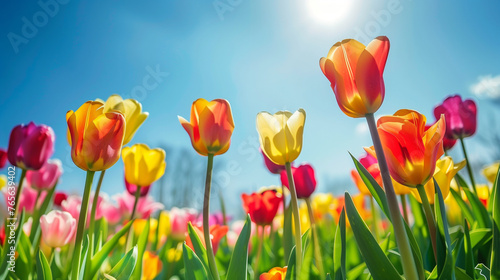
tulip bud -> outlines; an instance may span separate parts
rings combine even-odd
[[[53,210],[47,214],[41,216],[40,221],[43,242],[47,245],[52,248],[59,248],[64,246],[68,244],[73,238],[76,232],[76,220],[67,212],[57,210]]]
[[[38,126],[31,122],[27,125],[19,125],[13,128],[10,137],[8,151],[8,159],[11,164],[20,168],[30,170],[37,170],[41,168],[52,155],[54,151],[54,147],[55,135],[51,127],[42,124]]]

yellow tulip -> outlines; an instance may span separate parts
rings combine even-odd
[[[0,177],[0,190],[4,188],[6,186],[7,182],[7,177],[5,175],[1,174]]]
[[[104,113],[110,112],[117,111],[123,114],[125,118],[126,122],[125,136],[123,142],[123,146],[130,142],[137,130],[147,118],[150,113],[142,112],[142,105],[137,100],[133,99],[123,99],[119,94],[113,94],[108,98],[104,104]]]
[[[173,263],[177,262],[181,259],[182,255],[182,251],[179,247],[168,249],[167,252],[167,258],[168,262]]]
[[[490,183],[494,183],[495,179],[496,179],[500,164],[500,162],[497,162],[490,165],[483,169],[483,173],[486,178]]]
[[[142,276],[141,280],[152,280],[154,279],[161,273],[162,269],[162,262],[159,257],[148,251],[146,251],[143,256],[143,261]]]
[[[446,212],[448,221],[450,225],[458,225],[463,224],[462,211],[456,200],[454,196],[449,196],[444,200],[446,207]]]
[[[450,185],[453,178],[459,170],[460,170],[466,165],[466,161],[462,161],[456,164],[455,165],[451,157],[447,156],[440,159],[436,162],[436,167],[434,173],[434,178],[437,182],[442,193],[443,199],[446,199],[450,191]],[[430,204],[434,204],[434,199],[435,191],[434,180],[430,179],[424,186],[426,194]],[[417,200],[421,203],[421,199],[418,193],[418,189],[412,188],[412,193]]]
[[[132,227],[134,231],[134,234],[137,238],[142,233],[146,225],[147,221],[147,219],[135,219],[132,225]],[[158,221],[155,219],[151,218],[150,221],[150,225],[148,238],[149,242],[153,242],[155,238],[157,230],[158,225]]]
[[[261,149],[270,160],[276,164],[283,165],[293,162],[300,154],[302,147],[303,129],[304,129],[306,114],[303,109],[300,109],[292,114],[291,112],[285,111],[280,111],[272,115],[267,112],[260,112],[257,116],[257,128],[260,138]]]
[[[159,148],[151,149],[146,144],[136,144],[131,147],[125,147],[122,151],[122,156],[125,167],[125,178],[128,182],[137,186],[145,187],[150,185],[161,177],[164,173],[166,165],[165,158],[165,151]]]
[[[160,214],[158,224],[158,238],[159,238],[158,242],[159,244],[163,244],[170,232],[170,230],[171,226],[169,213],[166,211],[161,211]]]

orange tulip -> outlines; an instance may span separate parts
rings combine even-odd
[[[179,121],[183,127],[190,136],[193,148],[201,155],[206,156],[209,154],[218,155],[225,153],[228,149],[230,145],[230,140],[234,127],[233,119],[229,102],[223,99],[217,99],[210,101],[201,98],[192,103],[190,122],[183,118],[178,116]]]
[[[382,104],[385,93],[383,74],[390,46],[389,39],[383,35],[374,39],[371,43],[366,46],[359,42],[353,39],[347,39],[333,45],[326,57],[320,58],[320,67],[324,74],[329,80],[336,97],[337,102],[340,108],[347,116],[355,118],[363,117],[368,114],[376,112]]]
[[[209,230],[210,232],[210,238],[214,252],[215,253],[217,252],[218,246],[222,238],[227,234],[229,229],[228,226],[212,225]],[[206,244],[204,238],[203,239],[204,235],[203,229],[202,227],[194,226],[194,229],[204,247],[206,248]],[[194,252],[194,248],[191,239],[189,235],[187,235],[186,242],[185,240],[187,246],[190,247]]]
[[[287,267],[282,268],[280,267],[274,267],[266,273],[261,274],[259,280],[284,280],[286,276],[287,268]]]
[[[68,128],[68,141],[71,147],[71,155],[74,162],[77,166],[85,171],[101,171],[109,168],[116,163],[119,158],[124,137],[125,125],[125,120],[123,114],[116,112],[103,113],[104,103],[97,101],[88,101],[81,106],[77,111],[68,111],[66,117]]]
[[[444,153],[442,143],[446,127],[444,118],[443,116],[432,126],[425,130],[426,119],[424,115],[412,110],[403,109],[398,111],[392,116],[387,116],[381,117],[378,121],[377,126],[380,137],[391,176],[394,180],[408,187],[415,187],[419,185],[423,185],[433,176],[436,166],[437,159]],[[366,148],[366,151],[375,156],[375,152],[373,148]]]
[[[162,262],[158,256],[153,253],[146,251],[143,256],[143,264],[142,275],[141,280],[152,280],[154,279],[161,273],[163,265]]]

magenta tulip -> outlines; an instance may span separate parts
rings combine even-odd
[[[41,168],[52,155],[54,151],[54,147],[55,135],[51,127],[42,124],[38,126],[31,122],[27,125],[19,125],[13,128],[10,137],[8,149],[8,159],[11,164],[20,168],[30,170],[37,170]]]
[[[260,151],[264,159],[264,162],[267,168],[271,173],[276,174],[280,174],[284,169],[285,171],[285,166],[283,165],[279,165],[272,162],[262,150],[262,149],[259,148]]]
[[[62,211],[57,210],[53,210],[46,215],[42,215],[40,219],[40,223],[42,234],[42,239],[46,245],[52,248],[57,248],[62,247],[68,244],[73,238],[76,232],[76,219],[74,219],[70,213]]]
[[[55,159],[53,160],[49,160],[38,170],[28,170],[26,176],[26,180],[28,184],[33,188],[39,190],[46,190],[51,188],[55,185],[62,173],[62,165],[61,160]]]
[[[125,184],[127,192],[132,195],[135,195],[136,189],[137,191],[137,186],[134,184],[128,182],[125,177]],[[149,192],[151,185],[148,186],[140,187],[140,197],[142,197],[146,196]]]
[[[297,167],[292,167],[292,173],[298,198],[309,198],[316,188],[316,182],[315,175],[313,167],[309,164],[303,164]],[[289,188],[287,175],[286,171],[282,171],[281,176],[281,180],[282,184]]]
[[[477,110],[475,102],[469,99],[462,101],[461,95],[454,95],[446,98],[442,104],[434,108],[434,114],[436,119],[440,119],[440,115],[444,114],[446,123],[446,130],[445,137],[452,139],[457,139],[472,136],[476,132],[477,122]]]
[[[7,151],[3,149],[0,149],[0,169],[4,168],[6,164],[7,160]]]

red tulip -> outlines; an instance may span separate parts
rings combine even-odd
[[[475,133],[477,125],[477,110],[475,102],[469,99],[462,101],[461,95],[454,95],[445,99],[443,103],[434,109],[434,114],[437,120],[440,118],[441,114],[445,114],[446,126],[446,137],[450,139],[457,139],[471,136]]]
[[[377,159],[373,155],[368,154],[358,160],[367,170],[373,177],[382,188],[383,186],[382,179],[380,170]],[[370,192],[357,171],[358,170],[351,170],[351,177],[361,193],[365,195],[371,195]]]
[[[303,164],[297,167],[292,167],[292,173],[298,198],[309,198],[316,188],[316,182],[315,175],[313,167],[309,164]],[[281,176],[281,181],[283,185],[289,188],[288,179],[286,171],[282,171]]]
[[[0,169],[4,168],[6,164],[7,160],[7,151],[3,149],[0,149]]]
[[[264,159],[264,162],[267,168],[271,173],[276,174],[280,174],[284,169],[285,171],[285,166],[276,164],[270,160],[264,152],[259,148],[260,151]]]
[[[243,206],[244,210],[249,214],[252,221],[258,225],[270,225],[275,217],[279,207],[282,200],[282,194],[274,190],[267,190],[261,193],[242,194]]]
[[[125,177],[125,183],[126,189],[128,192],[130,194],[134,196],[137,189],[137,186],[134,184],[128,182]],[[151,185],[148,186],[140,187],[140,197],[142,197],[146,196],[149,192]]]
[[[56,192],[54,196],[54,205],[60,207],[62,202],[68,198],[67,194],[63,192]]]
[[[19,125],[13,128],[10,137],[8,151],[8,156],[9,162],[13,165],[23,169],[33,170],[37,170],[41,168],[54,152],[54,147],[55,135],[51,127],[42,124],[38,126],[31,122],[27,125]]]

